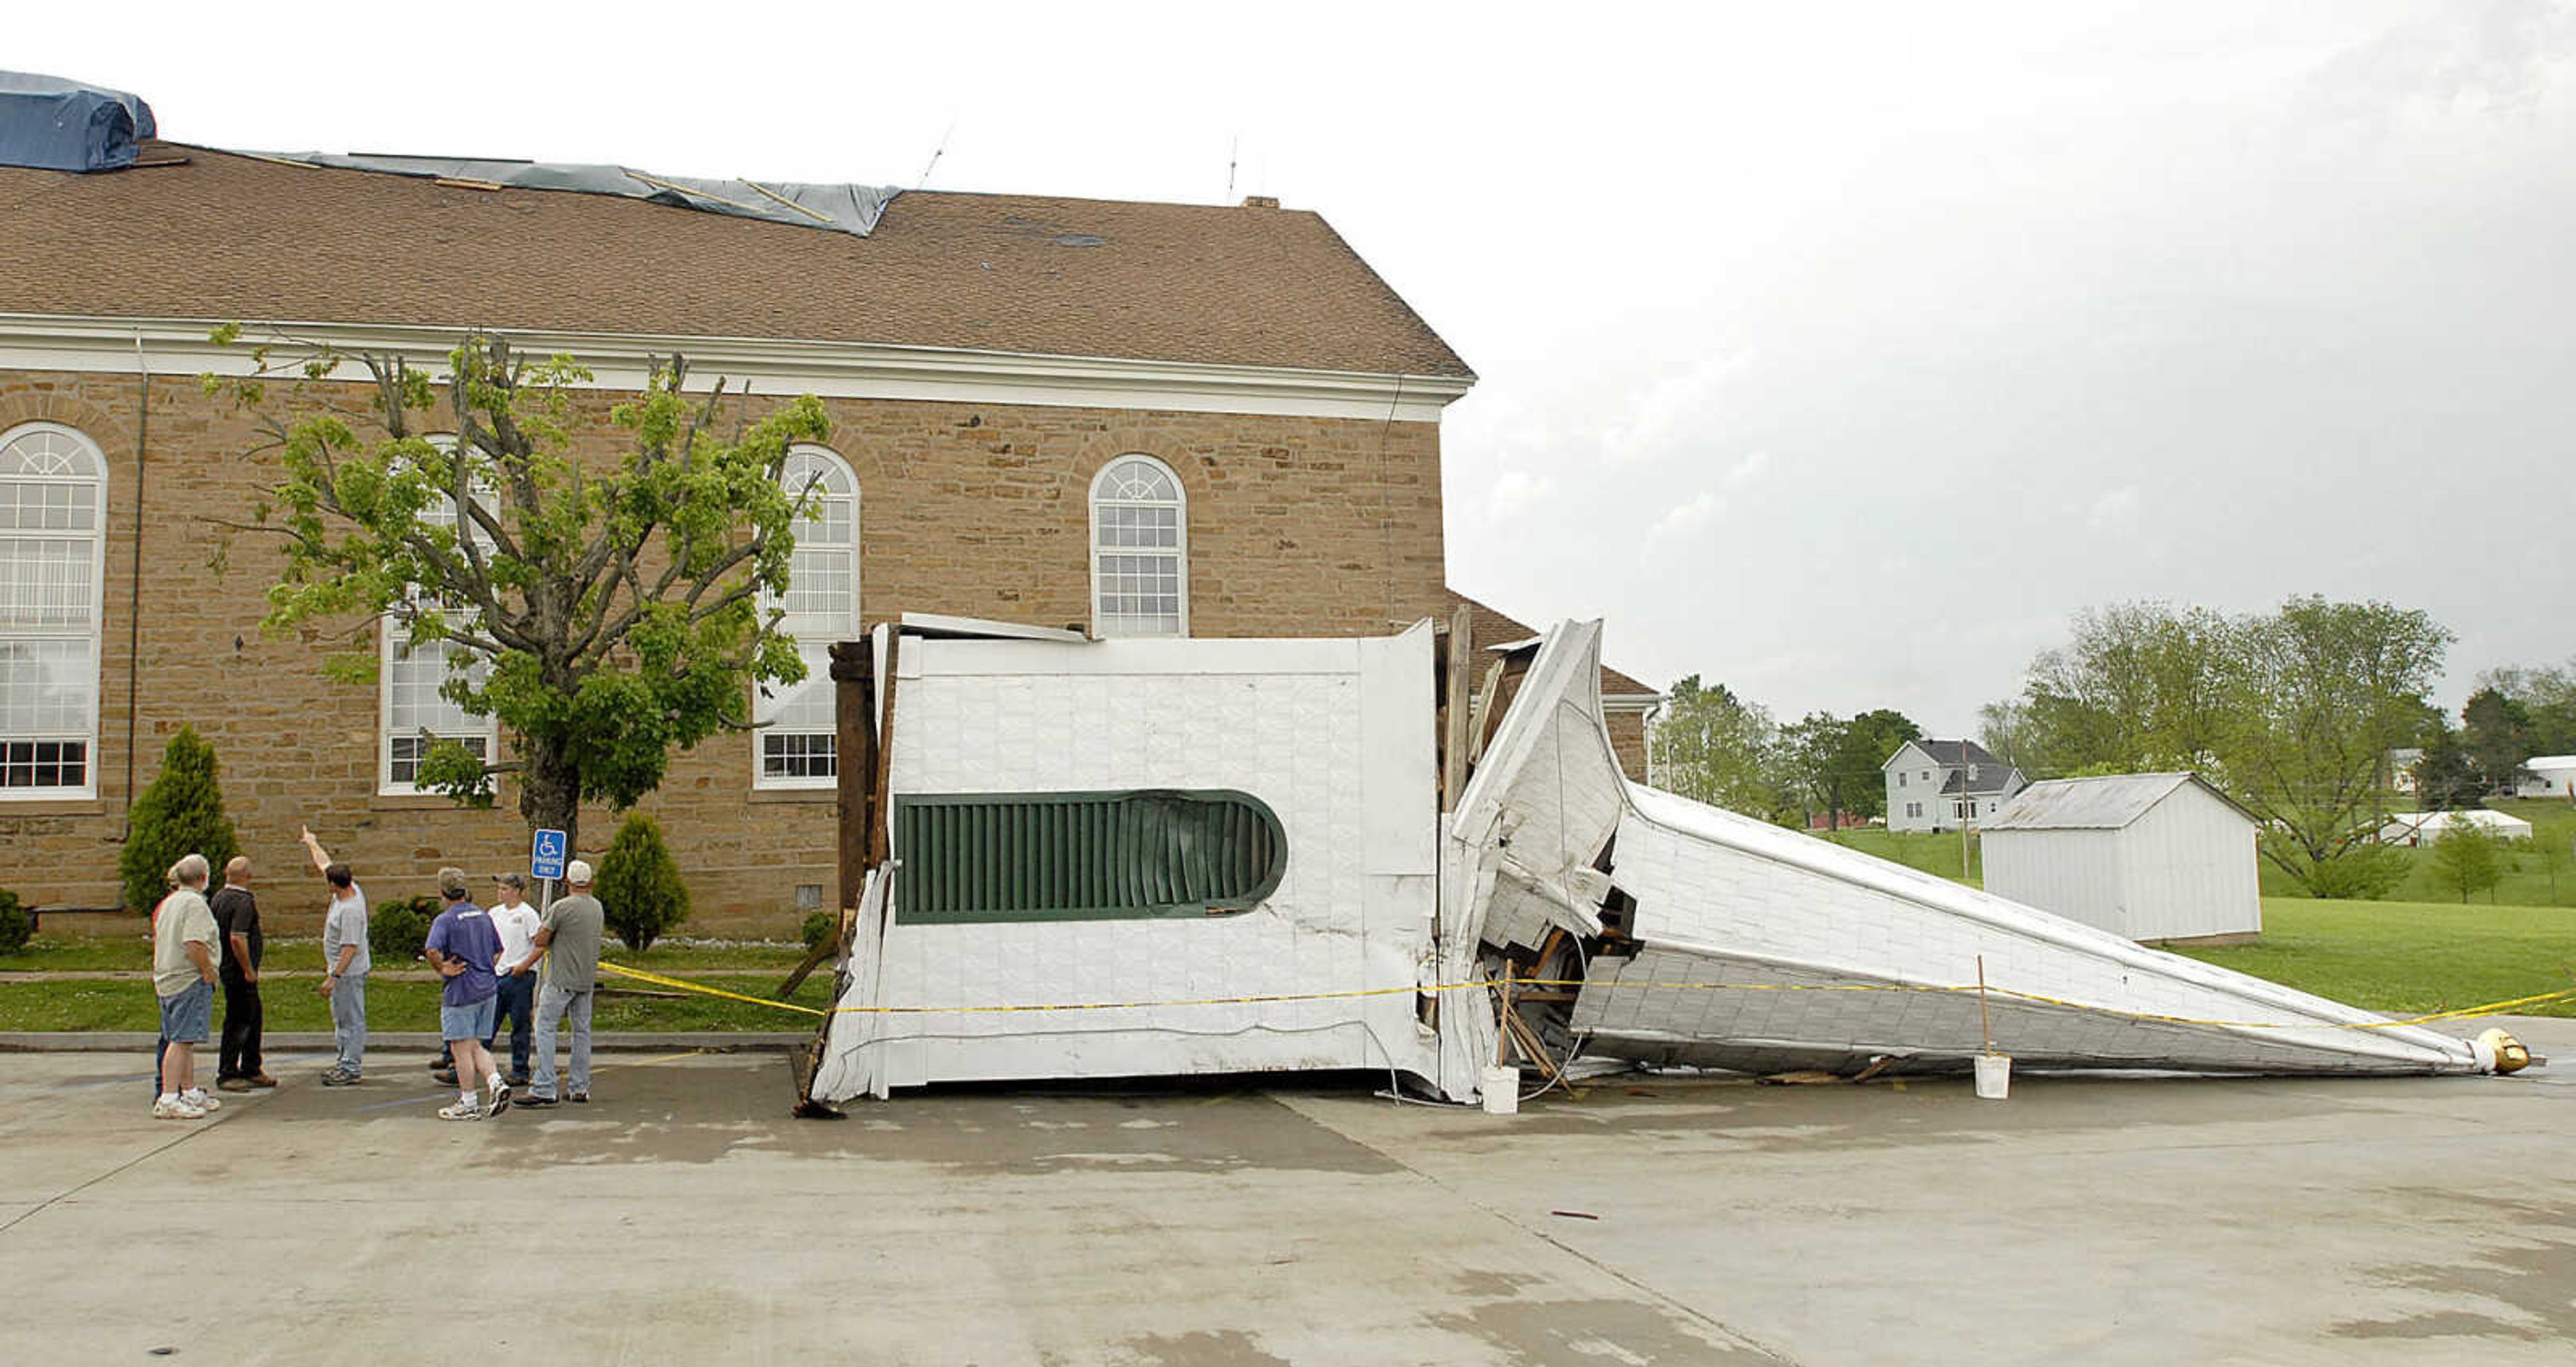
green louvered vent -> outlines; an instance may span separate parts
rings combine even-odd
[[[1233,790],[1140,790],[1136,791],[897,796],[894,805],[898,916],[907,924],[1201,916],[1244,912],[1276,891],[1285,873],[1285,831],[1273,811],[1254,796]]]

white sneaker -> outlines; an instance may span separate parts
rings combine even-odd
[[[512,1098],[512,1091],[506,1081],[496,1074],[490,1080],[490,1101],[486,1112],[487,1116],[496,1116],[509,1108]]]
[[[193,1120],[206,1118],[206,1111],[188,1101],[185,1096],[156,1098],[152,1114],[155,1119],[170,1119]]]
[[[206,1114],[221,1110],[222,1101],[206,1092],[202,1087],[189,1089],[181,1094],[183,1100]]]
[[[477,1100],[461,1100],[439,1110],[438,1115],[442,1120],[457,1121],[478,1121],[484,1118],[484,1111]]]

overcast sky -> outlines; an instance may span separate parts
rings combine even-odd
[[[608,160],[664,172],[900,184],[935,188],[1209,202],[1253,192],[1324,213],[1483,377],[1444,424],[1451,581],[1525,621],[1606,615],[1610,661],[1659,686],[1696,671],[1783,714],[1890,706],[1955,735],[2088,605],[2147,597],[2251,611],[2303,592],[2422,606],[2460,635],[2444,700],[2455,708],[2477,669],[2576,655],[2576,11],[2562,4],[2405,2],[1579,6],[1523,21],[1502,7],[975,5],[948,17],[738,2],[706,6],[340,7],[315,22],[198,4],[15,12],[0,63],[123,87],[153,102],[166,137],[221,146]]]

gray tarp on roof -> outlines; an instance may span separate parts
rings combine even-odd
[[[663,176],[614,165],[553,163],[510,160],[303,152],[256,154],[322,166],[414,176],[487,182],[515,188],[614,195],[704,211],[867,236],[899,188],[850,184],[818,184]]]
[[[155,120],[148,104],[131,94],[41,74],[0,71],[0,165],[78,172],[113,170],[135,162],[140,139],[155,136]]]

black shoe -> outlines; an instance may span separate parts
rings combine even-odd
[[[531,1093],[525,1096],[515,1098],[513,1105],[523,1108],[548,1108],[559,1104],[556,1098]]]
[[[587,1092],[574,1092],[569,1097],[570,1101],[577,1104],[587,1104],[591,1100]]]
[[[513,1088],[519,1088],[531,1086],[531,1076],[524,1072],[514,1072],[505,1079],[507,1085]]]

